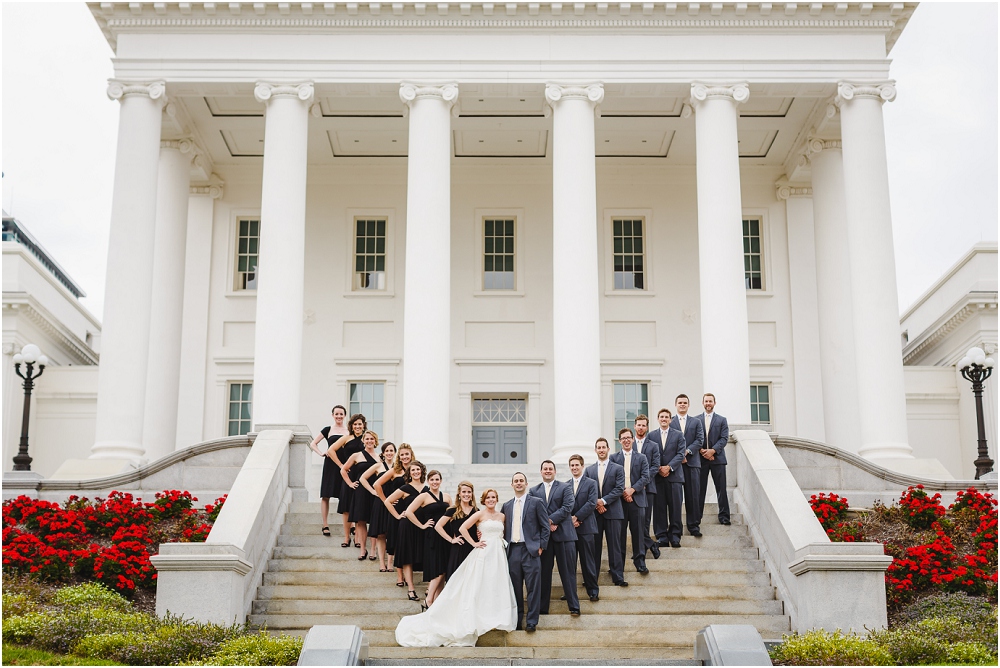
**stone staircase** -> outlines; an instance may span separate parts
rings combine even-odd
[[[790,631],[790,624],[738,511],[728,528],[715,523],[716,506],[707,504],[701,540],[684,535],[682,549],[663,548],[660,560],[648,559],[649,575],[636,574],[629,560],[626,565],[627,588],[613,587],[606,571],[600,576],[601,599],[593,604],[586,597],[579,574],[582,616],[571,618],[555,572],[550,615],[542,616],[536,633],[493,631],[480,638],[476,648],[402,648],[395,645],[394,630],[401,617],[421,612],[418,603],[407,600],[404,588],[395,586],[396,572],[380,573],[374,561],[358,562],[356,548],[340,548],[341,525],[331,524],[332,537],[322,537],[318,502],[293,502],[289,510],[252,609],[250,623],[266,625],[269,630],[302,635],[313,625],[358,624],[364,631],[370,644],[370,664],[504,663],[631,662],[646,664],[693,664],[693,643],[696,632],[709,624],[753,624],[766,640]],[[477,490],[494,485],[477,480]],[[502,498],[509,497],[508,488],[501,491]],[[417,584],[418,593],[423,594],[424,585]]]

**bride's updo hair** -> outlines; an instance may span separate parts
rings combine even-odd
[[[474,487],[472,483],[468,481],[463,481],[458,484],[456,496],[454,502],[455,511],[452,518],[454,520],[461,520],[468,516],[463,510],[461,500],[461,494],[463,487],[468,488],[471,493],[470,504],[472,508],[470,515],[473,514],[479,510],[475,498],[474,491]]]
[[[486,499],[488,495],[492,492],[496,497],[499,502],[499,496],[498,491],[492,488],[487,488],[483,493],[481,497],[481,503],[485,504]]]

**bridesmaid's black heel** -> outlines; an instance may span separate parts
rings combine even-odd
[[[368,555],[368,554],[367,550],[363,555],[359,556],[358,559],[359,561],[363,561],[367,559]]]
[[[408,599],[412,601],[419,601],[419,598],[415,591],[416,590],[408,590]]]

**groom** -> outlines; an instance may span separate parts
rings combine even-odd
[[[541,573],[540,556],[547,546],[550,536],[549,516],[543,502],[527,493],[527,482],[525,474],[518,472],[513,475],[511,483],[516,496],[504,504],[502,509],[505,519],[505,535],[510,578],[517,598],[518,623],[516,628],[520,630],[525,606],[523,590],[527,585],[528,607],[524,630],[530,633],[535,631],[539,618],[541,603]]]

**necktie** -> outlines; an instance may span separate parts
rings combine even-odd
[[[686,417],[681,417],[679,421],[682,433],[686,433]]]
[[[668,429],[660,429],[661,443],[661,450],[666,448],[665,447],[668,433]]]
[[[549,500],[551,489],[551,484],[546,484],[546,502],[550,501]]]
[[[706,439],[707,439],[708,432],[710,427],[711,419],[712,415],[706,412],[705,417],[705,426],[704,424]]]
[[[514,515],[512,519],[513,526],[512,527],[512,543],[521,542],[521,531],[522,527],[521,510],[521,506],[522,500],[519,498],[515,500]]]
[[[578,478],[574,478],[574,485],[573,487],[574,497],[577,493],[579,481],[579,479]]]
[[[603,482],[605,474],[605,465],[603,461],[599,466],[599,474],[598,478],[599,486],[599,495],[603,496]]]
[[[630,464],[631,452],[626,452],[624,457],[625,477],[625,485],[626,489],[631,487],[630,472]]]

